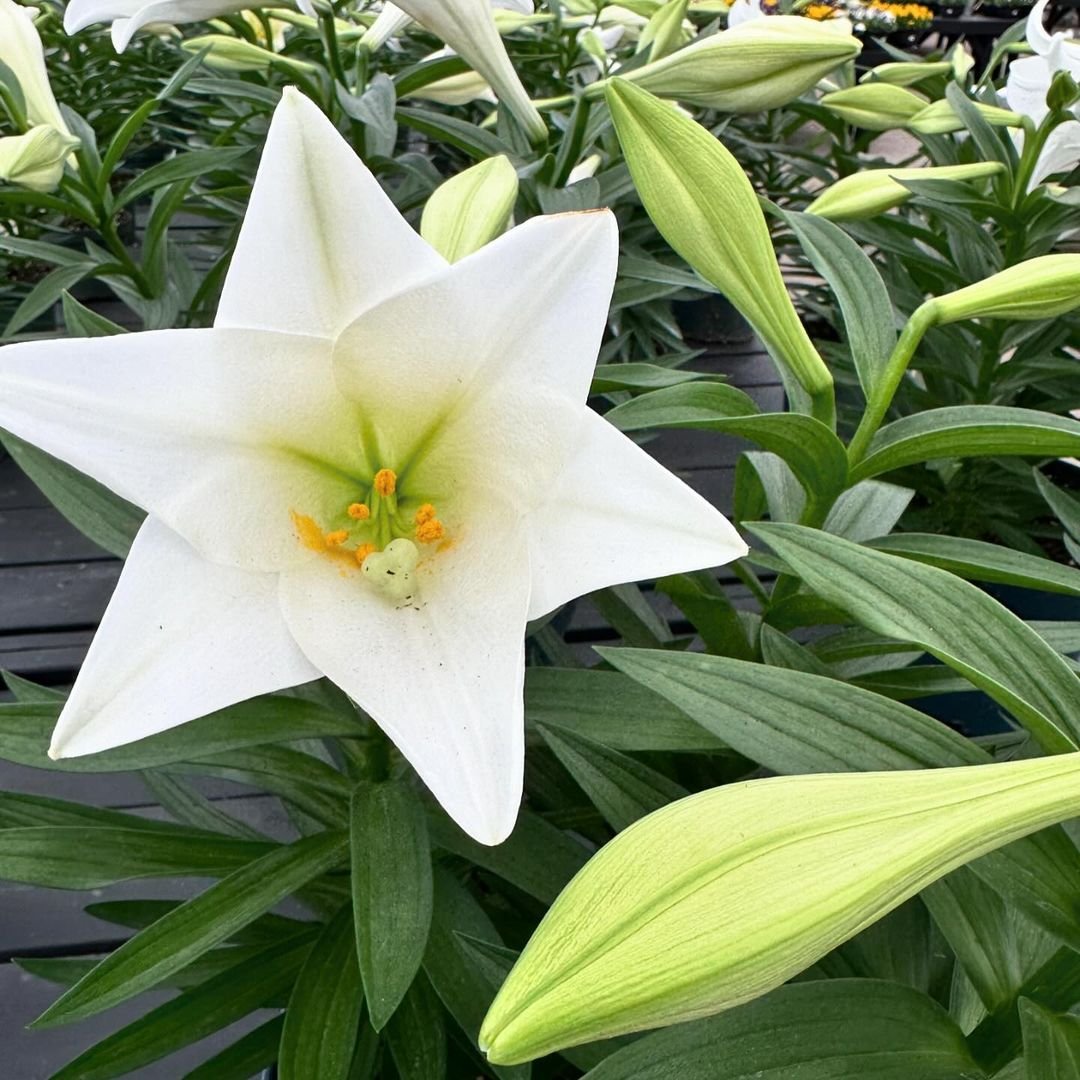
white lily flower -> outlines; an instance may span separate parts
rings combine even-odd
[[[50,752],[57,758],[92,753],[154,734],[247,698],[326,675],[359,703],[393,740],[451,816],[477,840],[494,845],[511,832],[523,786],[523,633],[526,622],[603,585],[726,563],[747,551],[733,527],[710,505],[584,404],[616,274],[616,221],[608,210],[534,218],[450,266],[412,230],[317,106],[290,89],[275,114],[213,328],[12,344],[0,350],[0,426],[89,474],[149,512],[57,727]]]
[[[32,126],[47,124],[69,138],[71,134],[62,116],[51,88],[46,68],[42,43],[33,21],[30,9],[11,0],[0,0],[0,61],[12,70],[17,80],[25,102],[28,123]]]
[[[1046,95],[1057,71],[1068,71],[1073,78],[1080,80],[1080,43],[1071,42],[1061,33],[1049,34],[1044,25],[1045,10],[1049,0],[1041,0],[1030,10],[1026,26],[1026,38],[1035,55],[1016,59],[1011,62],[1003,97],[1010,109],[1030,118],[1034,124],[1039,125],[1048,114]],[[1080,161],[1080,121],[1073,120],[1062,123],[1051,132],[1038,158],[1029,183],[1029,188],[1037,185],[1048,176],[1070,168]],[[1017,135],[1017,142],[1022,145],[1022,135]]]
[[[497,100],[489,84],[480,75],[473,71],[467,71],[457,75],[444,78],[428,84],[406,96],[428,100],[450,106],[464,105],[477,100],[482,100],[495,104]],[[425,57],[425,62],[455,55],[452,49],[443,48]]]
[[[207,21],[222,15],[243,11],[253,6],[253,0],[71,0],[64,13],[64,30],[72,35],[93,24],[107,22],[111,24],[112,43],[117,52],[122,54],[137,31],[153,24],[178,24]],[[297,0],[296,6],[307,14],[314,15],[311,0]]]
[[[396,36],[413,21],[412,16],[393,3],[386,3],[362,39],[362,43],[371,51],[375,51],[392,38]],[[527,16],[534,14],[533,0],[489,0],[492,10],[507,10]]]
[[[727,27],[731,28],[752,20],[765,17],[765,13],[762,9],[762,0],[734,0],[728,12]]]
[[[513,66],[494,21],[490,0],[399,0],[398,6],[457,53],[490,84],[498,99],[515,117],[533,141],[543,141],[547,135],[546,124],[531,101]]]

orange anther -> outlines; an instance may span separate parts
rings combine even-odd
[[[397,477],[395,471],[386,468],[378,470],[374,478],[373,485],[376,492],[382,497],[386,497],[395,493]]]
[[[345,543],[348,538],[348,531],[343,529],[329,532],[325,535],[324,539],[327,546],[332,547],[336,547]]]
[[[364,561],[369,555],[374,553],[378,550],[375,544],[370,543],[366,543],[357,547],[354,554],[358,564],[362,565]]]
[[[436,518],[437,514],[435,507],[429,503],[425,503],[418,508],[413,519],[417,525],[421,525],[426,522]]]
[[[437,518],[432,518],[422,522],[417,526],[415,534],[418,541],[422,543],[431,543],[443,539],[445,532],[443,525]]]
[[[370,516],[370,509],[365,503],[352,503],[347,509],[348,516],[353,519],[359,521],[366,521]]]

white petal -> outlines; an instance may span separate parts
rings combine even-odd
[[[1055,128],[1048,138],[1039,156],[1029,184],[1029,189],[1040,183],[1048,176],[1074,168],[1080,161],[1080,121],[1068,121]]]
[[[27,117],[31,125],[47,124],[69,136],[70,132],[62,117],[50,85],[41,40],[33,20],[34,9],[16,3],[12,0],[0,0],[0,61],[12,70],[23,96]]]
[[[256,327],[333,338],[364,310],[439,271],[446,263],[405,221],[369,171],[318,107],[297,91],[287,87],[273,118],[248,208],[223,291],[215,326]]]
[[[585,400],[600,345],[616,272],[618,240],[614,216],[608,211],[536,217],[513,229],[421,285],[401,293],[363,315],[342,335],[334,360],[341,391],[366,404],[400,391],[402,372],[431,398],[439,397],[434,388],[480,380],[516,378],[553,389],[577,403]]]
[[[391,3],[386,3],[376,19],[362,37],[361,42],[365,47],[372,51],[379,49],[386,41],[396,36],[408,25],[412,22],[412,18],[395,5]]]
[[[580,442],[572,453],[547,502],[528,519],[532,593],[528,617],[537,618],[573,598],[605,586],[721,565],[745,555],[748,549],[733,526],[715,508],[602,418],[587,410],[590,418],[582,425]]]
[[[397,608],[363,581],[359,572],[344,573],[340,566],[322,558],[282,576],[282,607],[290,630],[310,660],[363,707],[395,743],[451,817],[473,837],[484,844],[499,844],[512,830],[521,797],[523,769],[523,644],[529,575],[520,531],[477,527],[448,550],[422,562],[417,571],[419,590],[415,603]]]
[[[297,540],[291,512],[315,516],[325,508],[316,499],[345,507],[356,497],[356,472],[362,472],[356,411],[338,392],[332,378],[330,345],[321,339],[249,331],[215,330],[162,331],[83,340],[52,340],[15,344],[0,349],[0,426],[65,461],[162,519],[212,560],[252,569],[271,569],[311,557]]]
[[[74,757],[129,743],[255,696],[306,682],[320,676],[295,645],[280,613],[277,575],[237,571],[208,563],[168,528],[150,517],[137,536],[118,585],[55,730],[50,754],[55,757]]]
[[[1046,93],[1049,89],[1053,73],[1044,58],[1037,56],[1014,59],[1010,65],[1004,95],[1008,108],[1029,117],[1037,124],[1047,115]]]
[[[1026,38],[1033,51],[1038,55],[1045,55],[1049,50],[1052,39],[1044,24],[1045,10],[1050,0],[1039,0],[1029,11],[1026,22]]]
[[[546,124],[533,105],[511,62],[494,21],[489,0],[398,0],[398,6],[458,53],[492,86],[501,102],[512,112],[532,139],[544,140],[547,133]]]

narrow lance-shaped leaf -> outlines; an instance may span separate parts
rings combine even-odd
[[[485,1021],[479,1042],[493,1062],[514,1063],[585,1041],[707,1016],[756,997],[779,985],[943,875],[968,860],[1080,811],[1080,754],[945,770],[785,777],[734,784],[686,798],[643,819],[611,841],[571,883],[547,915],[504,984]]]
[[[1080,736],[1080,683],[1066,661],[1032,629],[981,590],[946,571],[882,553],[818,531],[789,524],[758,524],[751,529],[769,544],[818,596],[846,612],[868,629],[902,641],[910,641],[936,656],[1010,710],[1049,752],[1076,750]]]

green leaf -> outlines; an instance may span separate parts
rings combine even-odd
[[[109,552],[122,557],[126,555],[145,517],[144,512],[91,479],[66,464],[8,433],[0,433],[0,442],[23,471],[41,490],[57,510],[81,532]]]
[[[178,876],[223,876],[266,854],[269,845],[193,831],[186,834],[139,828],[32,826],[0,829],[0,879],[57,888],[88,889],[131,879]]]
[[[169,913],[123,945],[46,1010],[33,1026],[50,1026],[92,1016],[153,987],[306,885],[347,858],[348,838],[339,833],[321,833],[276,850],[252,862]]]
[[[27,259],[45,262],[57,266],[74,267],[84,265],[87,260],[86,252],[55,244],[5,234],[0,234],[0,250]]]
[[[706,752],[724,750],[723,744],[661,698],[620,673],[605,671],[531,667],[526,669],[525,690],[526,717],[529,724],[571,731],[612,748],[627,751]]]
[[[594,371],[590,394],[610,393],[616,391],[649,391],[692,382],[719,382],[723,380],[723,376],[686,370],[668,368],[648,363],[637,362],[603,365],[598,365]]]
[[[993,405],[970,405],[933,409],[913,414],[883,426],[871,441],[866,457],[852,468],[852,481],[935,459],[998,456],[1054,457],[1080,455],[1080,421],[1035,410]]]
[[[363,994],[356,953],[351,906],[345,905],[324,930],[311,949],[289,998],[278,1061],[279,1080],[348,1080],[361,1014]]]
[[[355,925],[355,943],[372,1025],[378,1031],[383,1028],[403,998],[422,962],[431,923],[432,901],[431,856],[424,811],[412,789],[402,783],[364,783],[353,791],[351,812],[352,890]]]
[[[926,995],[894,983],[865,979],[839,979],[787,985],[759,1000],[714,1017],[647,1035],[612,1055],[587,1074],[586,1080],[741,1080],[752,1077],[774,1077],[778,1080],[967,1080],[978,1080],[982,1076],[969,1055],[961,1032],[945,1011]]]
[[[710,652],[750,659],[754,654],[739,613],[715,577],[708,570],[691,574],[672,575],[657,581],[656,590],[668,596],[688,618]]]
[[[187,1074],[183,1080],[248,1080],[262,1069],[269,1067],[276,1061],[284,1017],[279,1015],[256,1028]]]
[[[475,1047],[486,1010],[495,994],[495,988],[470,960],[470,955],[459,935],[467,935],[489,944],[501,945],[501,939],[489,917],[463,886],[446,869],[436,868],[434,875],[434,898],[431,930],[423,962],[424,970],[440,1000]],[[496,1074],[506,1080],[527,1080],[530,1074],[529,1066],[496,1067]]]
[[[395,115],[398,122],[424,135],[457,148],[478,162],[499,155],[509,155],[513,161],[513,151],[502,140],[474,125],[450,116],[418,108],[398,106]]]
[[[421,973],[414,980],[405,996],[389,1021],[385,1030],[386,1041],[401,1080],[445,1080],[447,1073],[447,1057],[446,1034],[443,1009],[427,978]]]
[[[823,499],[831,499],[838,495],[847,484],[847,457],[842,443],[823,423],[811,417],[794,413],[776,413],[738,416],[734,411],[738,404],[730,395],[743,393],[725,385],[686,384],[642,395],[609,411],[605,417],[622,431],[662,428],[709,430],[745,438],[783,458],[807,491]]]
[[[1080,596],[1080,570],[1002,546],[980,541],[937,534],[902,533],[873,540],[870,546],[877,550],[884,551],[943,569],[969,580],[1008,584],[1065,595]]]
[[[835,679],[723,657],[622,648],[599,649],[609,663],[663,697],[743,755],[773,771],[785,774],[857,770],[902,769],[985,763],[991,758],[974,744],[932,718],[906,706]]]
[[[109,336],[126,333],[127,330],[98,313],[91,310],[74,298],[69,292],[65,291],[61,297],[62,310],[65,324],[69,335],[73,337],[88,337]]]
[[[0,676],[17,702],[27,704],[49,704],[57,702],[62,703],[66,698],[66,692],[57,689],[40,685],[9,672],[0,670]]]
[[[1080,1080],[1080,1018],[1054,1014],[1028,999],[1022,998],[1019,1003],[1019,1012],[1022,1026],[1026,1075],[1027,1080]]]
[[[976,587],[944,571],[870,549],[815,530],[787,524],[760,524],[749,527],[775,550],[817,595],[845,611],[866,628],[899,640],[910,641],[940,659],[1011,711],[1049,752],[1075,751],[1080,733],[1080,683],[1067,663],[1031,628]]]
[[[667,623],[653,608],[636,583],[626,583],[608,587],[591,594],[590,598],[601,615],[622,639],[632,644],[647,646],[661,646],[672,641],[673,636]]]
[[[251,151],[252,146],[236,146],[186,151],[142,171],[135,180],[122,189],[116,198],[115,206],[117,210],[162,186],[203,176],[218,169],[223,169]]]
[[[207,798],[191,784],[177,777],[160,770],[147,770],[140,773],[143,782],[163,809],[178,822],[214,833],[220,833],[248,840],[261,840],[266,838],[256,830],[226,812],[221,806]]]
[[[428,818],[432,843],[495,874],[546,904],[550,904],[587,860],[588,853],[582,845],[540,816],[524,809],[520,812],[513,832],[507,840],[494,847],[481,844],[469,837],[443,811],[433,808]]]
[[[274,946],[247,962],[230,969],[158,1007],[95,1045],[52,1076],[51,1080],[107,1080],[129,1074],[234,1023],[257,1009],[276,1004],[292,984],[311,946],[310,938]]]
[[[358,719],[288,695],[270,695],[246,701],[172,729],[102,753],[53,761],[46,752],[60,710],[58,705],[42,704],[0,703],[0,758],[20,764],[63,772],[105,773],[155,768],[266,744],[337,735],[362,735]]]
[[[541,732],[548,745],[614,830],[620,831],[654,810],[686,795],[685,789],[656,771],[628,756],[565,730],[555,731],[541,726]],[[657,650],[643,650],[652,654]]]
[[[1039,469],[1034,469],[1033,474],[1040,493],[1059,520],[1067,533],[1076,538],[1080,538],[1080,500],[1057,487],[1048,480]]]
[[[84,258],[81,262],[70,265],[58,266],[38,281],[24,298],[10,318],[1,337],[12,337],[59,301],[63,292],[92,274],[97,268],[95,263]]]
[[[900,519],[915,494],[911,489],[875,480],[865,480],[845,490],[834,503],[822,527],[826,531],[856,542],[884,536],[891,532]]]
[[[812,214],[787,211],[780,214],[794,232],[799,243],[816,270],[823,276],[835,295],[843,318],[843,324],[860,384],[866,399],[872,395],[896,343],[895,316],[887,290],[874,264],[857,243],[832,222]]]

